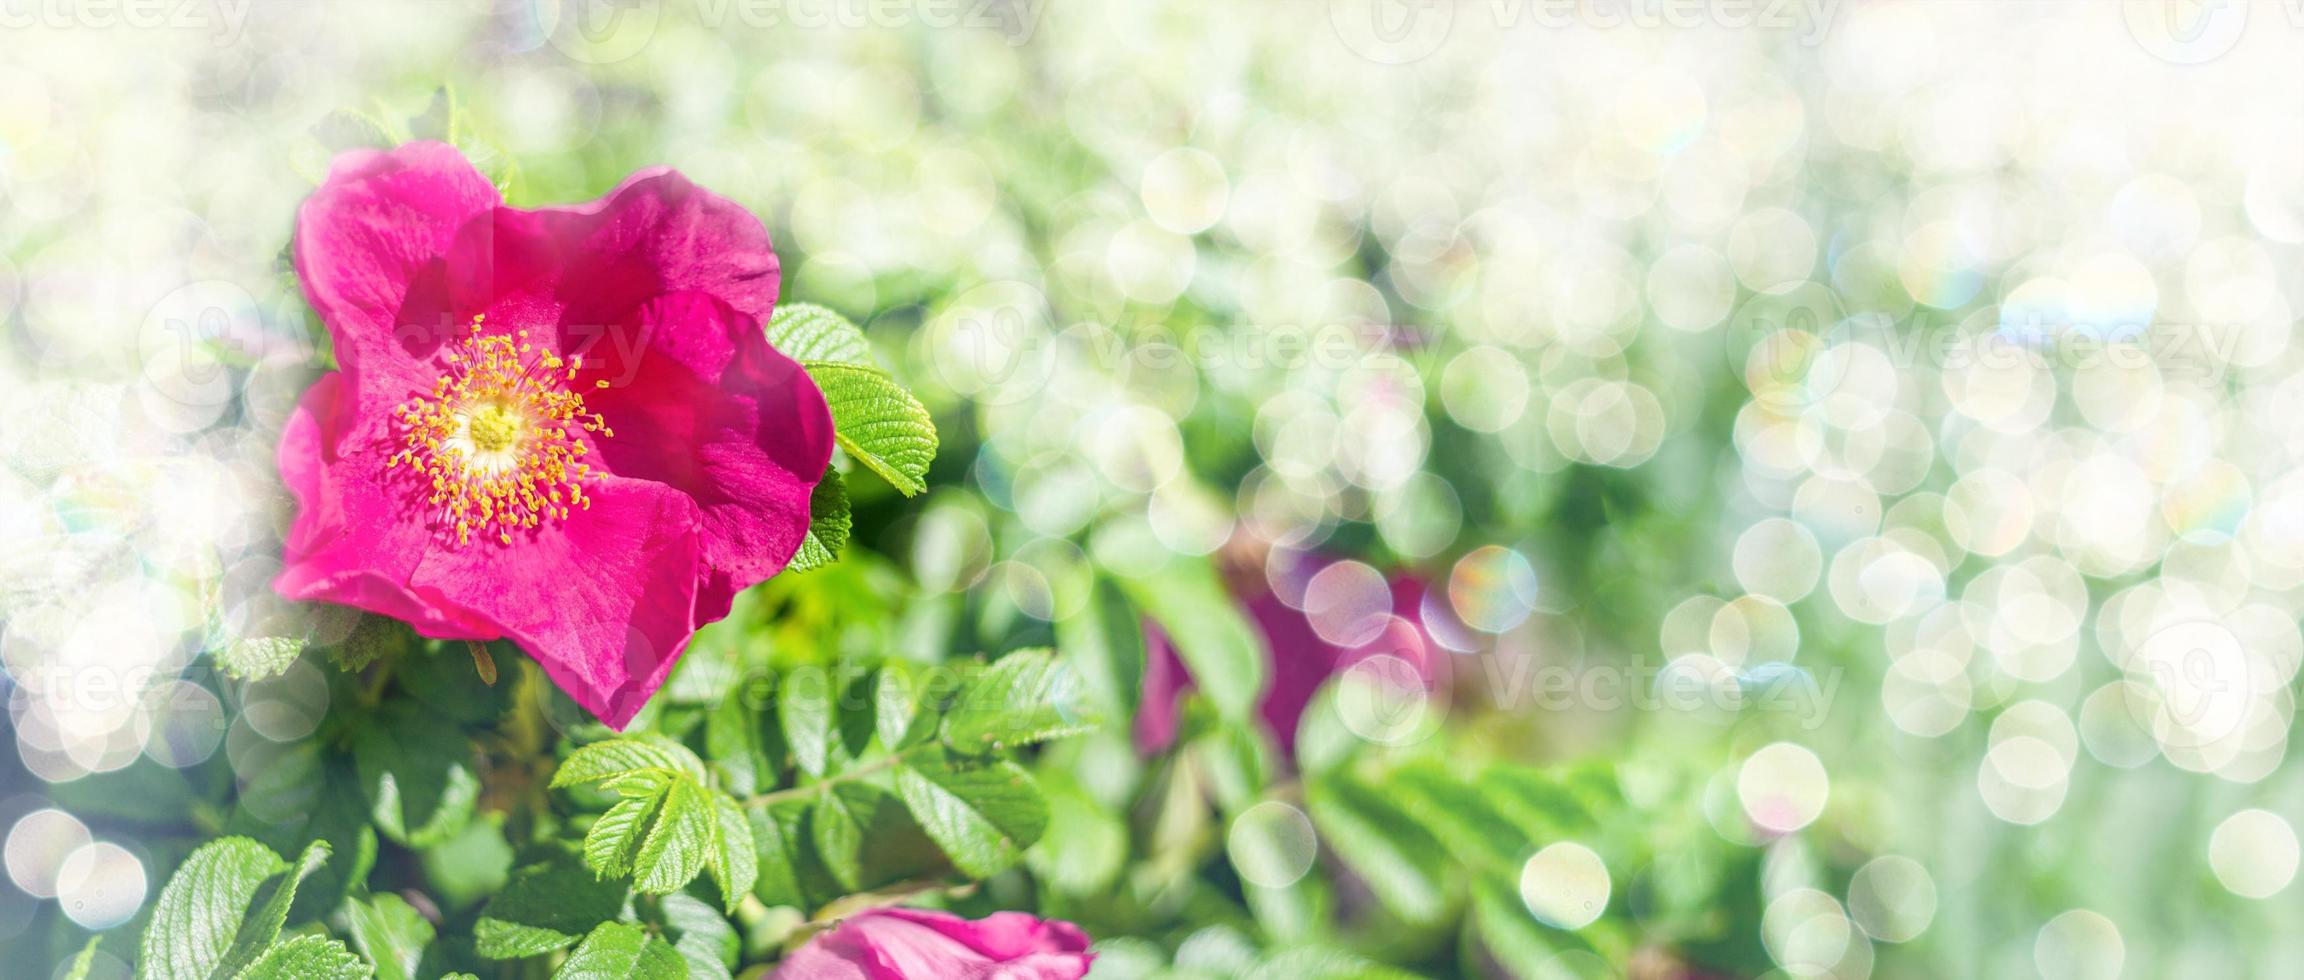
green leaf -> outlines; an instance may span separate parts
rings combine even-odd
[[[378,846],[377,835],[362,785],[349,759],[323,757],[318,745],[309,743],[264,766],[240,794],[238,805],[224,832],[253,838],[277,853],[300,853],[309,842],[326,841],[331,851],[330,861],[301,884],[289,916],[294,921],[323,918],[334,911],[373,867]]]
[[[833,709],[832,682],[829,672],[819,668],[805,667],[786,673],[778,690],[778,712],[784,735],[797,764],[810,775],[821,777],[827,771],[833,735]]]
[[[777,306],[765,328],[767,339],[777,351],[796,361],[834,362],[870,366],[874,364],[869,343],[862,330],[839,314],[824,307],[806,303],[785,303]]]
[[[288,869],[287,863],[264,845],[242,837],[225,837],[200,846],[174,873],[158,898],[142,941],[138,977],[153,980],[204,980],[225,956],[260,886]]]
[[[868,828],[878,821],[883,808],[896,805],[893,797],[885,790],[869,784],[850,782],[835,785],[817,796],[809,824],[815,848],[827,867],[844,888],[851,892],[863,890]]]
[[[432,896],[447,909],[459,911],[469,908],[501,889],[508,879],[516,856],[504,833],[504,813],[487,811],[469,821],[460,833],[420,853],[420,861]]]
[[[786,567],[787,571],[805,572],[833,563],[848,540],[852,526],[851,506],[843,477],[836,468],[828,466],[824,475],[812,491],[810,502],[810,525],[799,549]]]
[[[417,972],[425,950],[436,934],[433,925],[397,894],[384,893],[372,896],[367,902],[353,900],[347,904],[347,922],[353,941],[359,952],[375,965],[378,980],[423,980]]]
[[[481,785],[471,766],[472,745],[462,731],[408,702],[395,703],[358,730],[354,744],[354,761],[377,827],[394,841],[417,850],[448,840],[464,828],[477,804]]]
[[[891,660],[880,667],[873,693],[876,735],[882,744],[892,751],[904,747],[917,729],[929,727],[918,723],[925,692],[922,683],[905,661]]]
[[[613,739],[594,743],[578,748],[555,771],[551,784],[555,788],[602,781],[629,774],[653,771],[668,774],[682,774],[701,780],[705,771],[703,764],[687,747],[664,740]]]
[[[292,868],[257,889],[253,911],[241,924],[230,947],[215,969],[217,975],[230,975],[256,961],[278,937],[293,905],[297,890],[302,881],[327,862],[330,856],[329,846],[323,841],[314,841],[306,847]]]
[[[815,849],[809,845],[808,801],[788,800],[767,807],[752,809],[748,815],[755,853],[761,857],[753,892],[766,906],[787,906],[809,911],[841,893],[838,883],[832,878]]]
[[[356,673],[386,655],[401,649],[412,635],[406,626],[388,617],[363,613],[359,617],[353,630],[344,640],[326,650],[339,669],[349,673]]]
[[[1077,674],[1047,650],[1026,650],[1008,653],[976,675],[962,690],[945,716],[942,728],[945,744],[967,754],[981,754],[997,747],[1023,745],[1092,730],[1095,726],[1083,704]]]
[[[1204,561],[1178,559],[1144,575],[1117,578],[1129,598],[1161,626],[1203,694],[1227,720],[1246,721],[1253,719],[1267,680],[1264,645],[1217,578],[1214,568]]]
[[[728,795],[717,791],[711,793],[715,822],[710,850],[707,854],[707,868],[720,889],[726,910],[732,915],[744,895],[751,891],[758,877],[759,853],[754,848],[753,834],[740,804]]]
[[[1108,718],[1133,718],[1139,702],[1146,655],[1143,625],[1139,614],[1113,582],[1100,577],[1094,581],[1088,599],[1074,615],[1059,617],[1053,625],[1057,649],[1073,666],[1090,701],[1100,707]]]
[[[707,854],[713,850],[719,821],[711,799],[712,791],[691,779],[673,779],[663,794],[663,804],[634,857],[634,887],[641,892],[663,895],[680,889],[702,872]]]
[[[652,894],[669,894],[692,881],[719,850],[721,819],[714,799],[723,795],[705,785],[702,763],[684,748],[668,743],[619,740],[587,746],[572,755],[555,779],[555,785],[598,780],[622,798],[588,829],[583,846],[586,863],[602,876],[634,878],[634,888]]]
[[[562,855],[515,870],[503,890],[489,900],[474,926],[475,946],[480,955],[493,959],[509,959],[543,954],[569,946],[603,922],[615,921],[623,915],[629,890],[622,882],[600,878],[572,855]]]
[[[748,685],[713,705],[706,715],[704,725],[705,752],[718,785],[735,794],[750,795],[760,790],[764,781],[773,782],[776,774],[763,745],[761,712],[752,708]]]
[[[640,925],[609,921],[595,928],[552,975],[553,980],[686,980],[687,961],[670,945],[652,936]]]
[[[874,367],[813,359],[803,364],[826,398],[834,422],[836,439],[844,451],[909,497],[926,490],[925,478],[939,443],[933,421],[925,407],[890,375]]]
[[[90,936],[79,952],[71,960],[68,968],[59,980],[87,980],[93,967],[95,953],[103,938],[100,934]]]
[[[1049,819],[1047,801],[1026,771],[1009,760],[970,762],[931,748],[906,757],[895,773],[897,791],[921,826],[960,871],[977,878],[987,878],[1014,865],[1045,830]]]
[[[1386,786],[1387,794],[1397,800],[1469,867],[1513,867],[1526,857],[1530,842],[1471,782],[1436,761],[1407,765],[1393,773]]]
[[[338,941],[323,935],[303,935],[263,950],[262,955],[235,976],[235,980],[366,980],[374,975],[371,966]]]
[[[217,667],[228,676],[245,681],[261,680],[285,673],[301,654],[307,643],[304,638],[272,637],[251,637],[237,640],[215,651],[214,656]]]
[[[687,961],[689,980],[728,980],[740,953],[740,942],[734,927],[710,905],[685,893],[666,896],[658,907],[664,928],[674,948]]]
[[[1306,803],[1323,843],[1365,880],[1380,902],[1405,921],[1415,924],[1434,924],[1446,916],[1451,900],[1445,877],[1453,865],[1442,845],[1386,796],[1343,774],[1306,783]]]

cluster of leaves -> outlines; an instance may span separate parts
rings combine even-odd
[[[728,977],[746,955],[741,923],[759,924],[768,908],[787,908],[784,936],[803,939],[816,918],[999,874],[1017,865],[1049,826],[1048,800],[1016,750],[1091,728],[1068,668],[1047,650],[1026,650],[953,671],[896,661],[838,671],[800,671],[762,689],[759,702],[736,699],[681,731],[572,744],[539,793],[534,837],[515,852],[506,847],[501,816],[476,814],[475,746],[498,740],[451,725],[391,722],[409,702],[390,701],[352,723],[351,760],[320,758],[305,778],[311,815],[290,829],[252,818],[243,822],[275,843],[305,839],[293,864],[265,841],[235,833],[202,845],[175,872],[152,910],[138,957],[144,977],[431,978],[513,959],[549,963],[554,979]],[[423,897],[429,916],[375,879],[378,834],[420,859],[435,890],[450,878],[445,865],[465,860],[497,865],[494,879],[467,895],[452,887]],[[340,823],[326,781],[332,768],[356,780],[357,817]],[[526,669],[522,689],[537,690],[539,672]],[[518,777],[496,769],[494,781],[509,789]]]

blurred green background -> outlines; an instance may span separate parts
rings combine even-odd
[[[2299,82],[2298,27],[2271,7],[2137,3],[1700,5],[1685,7],[1301,0],[1160,4],[1044,0],[186,3],[166,22],[93,22],[90,6],[0,0],[0,527],[0,647],[14,748],[0,760],[0,940],[13,964],[57,962],[90,930],[130,922],[230,799],[321,726],[340,682],[321,664],[250,686],[202,672],[199,653],[290,624],[330,643],[352,628],[270,598],[285,504],[270,458],[285,411],[315,370],[304,311],[277,258],[346,110],[404,119],[451,91],[470,146],[523,206],[591,199],[637,167],[666,163],[763,217],[784,260],[784,295],[847,313],[934,412],[945,441],[924,499],[856,480],[857,538],[839,567],[770,583],[694,648],[660,712],[711,703],[729,665],[828,662],[845,649],[937,659],[1054,642],[1119,709],[1163,716],[1166,698],[1136,689],[1145,618],[1173,636],[1196,682],[1157,751],[1124,722],[1039,757],[1058,815],[1028,893],[989,883],[981,902],[1079,920],[1105,951],[1095,977],[1321,975],[1311,957],[1438,976],[2276,976],[2297,960],[2299,775],[2286,765],[2304,593],[2303,371],[2292,336],[2304,218],[2304,122],[2269,96]],[[1258,674],[1319,689],[1302,717],[1256,710]]]

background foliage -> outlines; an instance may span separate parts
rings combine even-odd
[[[2298,777],[2284,764],[2299,654],[2294,310],[2304,128],[2264,94],[2295,88],[2294,30],[2261,12],[2242,35],[2169,33],[2112,5],[1820,4],[1791,24],[1544,24],[1518,5],[971,3],[887,8],[662,0],[586,21],[579,2],[410,4],[191,5],[192,25],[45,23],[0,27],[0,276],[4,658],[14,752],[0,753],[0,961],[42,976],[554,976],[717,976],[756,970],[829,918],[884,900],[1066,917],[1098,939],[1098,976],[2273,975],[2295,956]],[[282,501],[269,459],[282,417],[322,357],[278,256],[294,209],[334,147],[425,136],[457,140],[523,205],[589,199],[634,168],[667,162],[764,217],[784,258],[787,321],[772,327],[853,411],[807,563],[742,597],[623,739],[587,722],[518,651],[495,644],[491,686],[462,646],[423,643],[392,623],[272,601]],[[1308,669],[1245,603],[1269,592],[1329,634],[1397,616],[1421,672],[1345,671],[1280,726],[1261,700]],[[1138,738],[1172,695],[1139,682],[1169,647],[1194,678],[1162,748]]]

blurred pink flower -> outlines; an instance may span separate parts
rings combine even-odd
[[[1089,939],[1075,925],[1016,912],[998,912],[973,922],[945,912],[888,907],[846,918],[787,957],[773,974],[774,980],[1077,980],[1086,974],[1095,955],[1088,952]]]
[[[1428,690],[1435,688],[1447,668],[1446,651],[1433,641],[1422,619],[1425,587],[1415,579],[1403,576],[1390,581],[1393,610],[1368,640],[1349,647],[1324,640],[1306,613],[1266,590],[1241,603],[1267,646],[1269,684],[1259,705],[1260,714],[1283,751],[1292,755],[1300,719],[1314,696],[1328,679],[1380,654],[1399,659]],[[1140,750],[1154,753],[1168,747],[1176,737],[1179,699],[1196,684],[1163,632],[1149,623],[1146,628],[1146,666],[1133,736]]]
[[[288,598],[338,603],[401,619],[432,638],[516,641],[582,706],[621,729],[658,687],[696,628],[725,616],[735,593],[782,570],[807,532],[810,494],[831,456],[832,426],[823,396],[796,363],[769,347],[761,328],[777,300],[780,265],[759,219],[666,169],[643,170],[592,204],[531,210],[503,207],[497,190],[451,146],[416,142],[393,150],[344,153],[299,213],[293,257],[306,296],[327,328],[339,367],[309,388],[284,428],[277,461],[298,507],[275,588]]]

